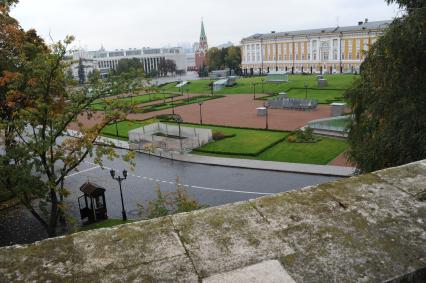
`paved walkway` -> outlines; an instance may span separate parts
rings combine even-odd
[[[255,128],[264,128],[266,124],[266,117],[257,117],[256,108],[262,106],[265,101],[257,100],[253,100],[253,96],[248,94],[232,94],[222,98],[205,101],[202,106],[202,115],[203,123],[207,124],[227,126]],[[269,128],[271,129],[291,131],[305,126],[309,121],[317,119],[330,117],[331,113],[331,109],[329,105],[319,105],[317,109],[313,111],[301,111],[293,110],[269,109]],[[198,104],[191,104],[174,108],[174,112],[182,116],[184,122],[196,123],[200,123],[200,108]],[[163,114],[171,114],[173,109],[167,109],[163,110],[141,114],[130,114],[126,117],[130,120],[145,120]]]

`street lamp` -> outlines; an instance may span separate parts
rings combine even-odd
[[[174,96],[171,96],[172,110],[172,114],[174,115],[175,114],[174,109]]]
[[[253,83],[253,100],[257,99],[256,98],[256,83]]]
[[[262,85],[261,83],[262,87],[262,93],[266,93],[264,91],[264,78],[261,78]]]
[[[122,190],[122,186],[121,184],[123,180],[127,179],[127,171],[125,170],[123,170],[123,177],[119,176],[116,177],[115,174],[116,174],[115,170],[111,169],[110,172],[111,176],[114,180],[118,181],[119,185],[121,198],[122,208],[122,217],[123,221],[127,221],[127,217],[126,212],[124,208],[124,204]]]
[[[203,122],[202,121],[202,109],[203,101],[199,101],[201,102],[198,102],[198,104],[200,107],[200,124],[201,126]]]
[[[308,86],[307,82],[304,83],[305,91],[305,98],[307,101],[307,90]]]
[[[215,95],[214,94],[214,82],[212,79],[211,84],[211,96]]]
[[[268,114],[269,104],[266,102],[264,102],[263,106],[265,107],[266,111],[266,117],[265,115],[266,121],[266,130],[270,129],[269,128],[268,121],[269,120],[268,118]]]

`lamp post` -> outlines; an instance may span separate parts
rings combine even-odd
[[[200,124],[201,126],[203,122],[202,119],[202,109],[203,101],[199,101],[201,102],[198,102],[198,104],[200,107]]]
[[[265,107],[266,111],[266,117],[265,115],[266,119],[266,130],[270,129],[269,128],[268,121],[269,119],[268,114],[269,116],[268,112],[269,106],[267,102],[266,102],[262,105]]]
[[[212,79],[211,84],[211,96],[215,95],[214,94],[214,82]]]
[[[253,83],[253,100],[257,99],[256,98],[256,83]]]
[[[175,114],[174,109],[174,96],[171,96],[172,110],[172,114],[174,115]]]
[[[125,170],[123,170],[123,177],[119,176],[116,177],[115,174],[116,174],[115,170],[111,169],[110,172],[111,176],[114,180],[118,181],[119,185],[120,193],[121,197],[122,209],[122,218],[124,222],[125,220],[126,222],[127,218],[126,212],[124,208],[124,204],[122,190],[122,186],[121,184],[123,180],[127,179],[127,171]]]
[[[264,91],[264,79],[262,76],[261,80],[262,84],[261,83],[262,87],[262,93],[266,93]]]
[[[307,82],[304,83],[305,91],[305,98],[307,101],[307,90],[308,86]]]
[[[116,134],[117,138],[119,135],[118,128],[118,124],[116,119],[115,122]]]

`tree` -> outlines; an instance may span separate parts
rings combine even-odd
[[[172,74],[176,72],[176,63],[172,60],[168,59],[162,60],[160,60],[158,67],[158,72],[161,76],[165,76],[169,73],[173,73]]]
[[[207,54],[208,60],[208,64],[209,70],[219,70],[223,68],[224,66],[224,59],[222,56],[221,50],[215,47],[209,49]]]
[[[368,172],[407,163],[426,158],[426,82],[424,78],[426,71],[426,24],[426,10],[424,1],[406,0],[388,0],[387,3],[396,3],[407,10],[403,17],[394,20],[385,33],[370,49],[364,62],[361,66],[361,77],[346,94],[355,117],[349,128],[349,135],[348,139],[351,147],[349,154],[350,159],[359,167],[362,172]]]
[[[95,156],[95,162],[102,165],[102,156],[117,157],[117,153],[106,145],[93,146],[103,127],[112,121],[122,118],[133,109],[131,104],[117,100],[107,103],[105,111],[96,126],[88,127],[78,123],[78,116],[83,115],[90,119],[97,114],[88,107],[95,101],[107,95],[114,82],[100,82],[90,86],[92,95],[88,96],[88,88],[68,88],[65,72],[68,67],[64,60],[67,48],[74,38],[68,37],[63,41],[48,47],[33,29],[25,33],[15,20],[8,15],[9,8],[0,3],[1,14],[0,47],[0,98],[2,135],[1,144],[3,149],[0,153],[0,189],[7,189],[25,205],[51,236],[55,236],[59,218],[65,216],[64,198],[69,194],[64,187],[64,178],[88,156]],[[80,127],[80,136],[73,138],[67,137],[67,129],[74,122]],[[126,81],[134,86],[138,81]],[[119,84],[123,85],[126,80],[122,79]],[[132,156],[124,156],[126,161]]]
[[[203,64],[198,71],[198,73],[199,77],[207,77],[209,75],[207,66]]]
[[[101,78],[101,75],[99,70],[95,69],[94,70],[88,73],[88,79],[91,84],[95,84],[98,83]]]
[[[83,63],[83,59],[81,58],[79,59],[78,70],[79,84],[84,84],[85,82],[86,77],[85,72],[85,68]]]
[[[227,48],[226,53],[224,60],[225,66],[230,69],[233,70],[237,70],[240,68],[241,60],[241,51],[240,47],[239,47],[232,46]]]
[[[144,67],[140,60],[137,58],[124,58],[119,60],[116,69],[116,74],[118,75],[127,74],[133,76],[133,77],[142,76]]]

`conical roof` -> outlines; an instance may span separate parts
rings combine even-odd
[[[201,31],[200,38],[202,39],[206,39],[206,36],[204,26],[203,20],[202,19],[201,27]]]

